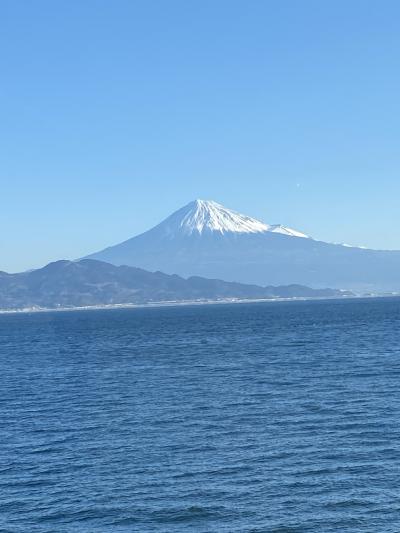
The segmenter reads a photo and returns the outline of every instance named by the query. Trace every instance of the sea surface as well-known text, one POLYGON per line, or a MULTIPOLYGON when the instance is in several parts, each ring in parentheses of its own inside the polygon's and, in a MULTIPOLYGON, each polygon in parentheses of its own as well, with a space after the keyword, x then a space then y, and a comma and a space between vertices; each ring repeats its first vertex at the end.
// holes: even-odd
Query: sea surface
POLYGON ((400 525, 400 299, 386 299, 240 304, 0 315, 0 532, 32 533, 195 532, 344 532, 399 533, 400 525))

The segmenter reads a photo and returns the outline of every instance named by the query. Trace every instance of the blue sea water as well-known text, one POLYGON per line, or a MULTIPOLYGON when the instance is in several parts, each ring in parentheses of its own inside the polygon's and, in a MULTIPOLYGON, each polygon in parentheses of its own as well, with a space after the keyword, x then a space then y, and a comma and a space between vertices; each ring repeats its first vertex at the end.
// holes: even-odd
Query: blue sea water
POLYGON ((400 532, 400 299, 270 303, 0 315, 0 531, 21 533, 198 532, 400 532))

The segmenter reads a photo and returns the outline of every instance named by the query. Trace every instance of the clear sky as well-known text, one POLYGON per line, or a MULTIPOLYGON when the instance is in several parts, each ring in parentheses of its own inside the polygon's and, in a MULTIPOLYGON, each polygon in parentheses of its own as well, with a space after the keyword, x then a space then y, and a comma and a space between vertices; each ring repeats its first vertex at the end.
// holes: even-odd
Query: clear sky
POLYGON ((1 0, 0 11, 0 270, 15 271, 39 266, 58 258, 76 258, 126 239, 153 226, 172 211, 196 198, 211 199, 269 223, 281 223, 297 228, 321 240, 400 249, 400 31, 400 3, 396 1, 246 0, 66 0, 1 0))

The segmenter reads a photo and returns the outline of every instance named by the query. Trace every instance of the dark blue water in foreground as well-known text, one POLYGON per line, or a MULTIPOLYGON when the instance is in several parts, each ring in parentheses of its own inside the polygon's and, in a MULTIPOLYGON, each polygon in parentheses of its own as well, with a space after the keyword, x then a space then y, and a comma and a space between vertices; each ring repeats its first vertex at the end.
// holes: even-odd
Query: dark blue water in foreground
POLYGON ((149 309, 69 312, 0 316, 0 531, 25 533, 146 532, 400 532, 400 299, 373 300, 232 305, 149 309))

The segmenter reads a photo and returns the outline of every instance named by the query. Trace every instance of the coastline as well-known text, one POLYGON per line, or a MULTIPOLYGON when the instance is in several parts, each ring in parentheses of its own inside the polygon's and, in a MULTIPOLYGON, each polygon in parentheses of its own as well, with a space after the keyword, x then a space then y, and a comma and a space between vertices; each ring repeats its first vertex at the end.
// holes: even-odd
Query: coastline
POLYGON ((6 309, 0 309, 0 315, 19 314, 61 312, 86 311, 125 309, 159 308, 166 307, 194 306, 209 305, 233 304, 268 303, 306 301, 322 301, 362 299, 383 298, 391 298, 400 296, 399 294, 375 294, 373 295, 359 295, 343 296, 321 297, 302 297, 280 298, 240 299, 230 298, 215 300, 189 300, 165 301, 142 303, 103 304, 84 306, 62 306, 53 308, 37 307, 6 309))

